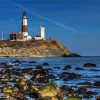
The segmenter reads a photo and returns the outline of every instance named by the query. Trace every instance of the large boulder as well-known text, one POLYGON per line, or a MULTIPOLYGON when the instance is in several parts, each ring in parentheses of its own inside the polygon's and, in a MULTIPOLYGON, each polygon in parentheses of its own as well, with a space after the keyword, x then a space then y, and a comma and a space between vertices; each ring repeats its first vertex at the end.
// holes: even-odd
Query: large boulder
POLYGON ((68 65, 64 67, 64 70, 67 70, 72 68, 71 65, 68 65))
POLYGON ((93 84, 95 86, 96 86, 100 87, 100 81, 98 81, 93 84))
POLYGON ((49 72, 49 71, 45 69, 43 69, 43 67, 38 65, 34 71, 33 70, 33 75, 31 79, 31 80, 36 82, 39 83, 45 83, 49 82, 49 76, 48 78, 49 72))
POLYGON ((80 82, 82 83, 78 83, 78 85, 84 85, 91 86, 93 84, 90 82, 80 82))
POLYGON ((40 87, 38 91, 39 98, 43 100, 59 100, 57 99, 62 100, 63 98, 63 94, 62 94, 60 89, 55 83, 51 82, 49 83, 48 83, 45 85, 40 87))
POLYGON ((96 67, 96 64, 92 63, 88 63, 84 64, 84 67, 96 67))
POLYGON ((68 80, 81 78, 84 76, 78 74, 72 73, 68 73, 67 72, 68 76, 62 80, 66 81, 68 80))
POLYGON ((100 100, 100 96, 96 96, 96 100, 100 100))

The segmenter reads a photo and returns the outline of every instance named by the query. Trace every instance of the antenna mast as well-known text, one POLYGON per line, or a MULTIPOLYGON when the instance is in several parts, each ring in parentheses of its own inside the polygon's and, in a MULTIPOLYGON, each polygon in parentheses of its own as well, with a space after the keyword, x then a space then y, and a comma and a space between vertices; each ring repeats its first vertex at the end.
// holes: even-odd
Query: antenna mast
POLYGON ((2 41, 3 39, 3 31, 2 33, 2 41))

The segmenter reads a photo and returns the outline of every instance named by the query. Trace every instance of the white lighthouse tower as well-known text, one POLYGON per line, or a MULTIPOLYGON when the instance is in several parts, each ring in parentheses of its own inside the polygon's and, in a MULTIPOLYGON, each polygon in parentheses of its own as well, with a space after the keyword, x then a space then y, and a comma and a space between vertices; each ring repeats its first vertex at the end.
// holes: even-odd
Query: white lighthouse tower
POLYGON ((24 40, 27 40, 28 34, 28 28, 27 19, 26 12, 24 12, 22 18, 22 32, 24 40))
POLYGON ((40 26, 40 37, 44 39, 45 37, 45 27, 40 26))

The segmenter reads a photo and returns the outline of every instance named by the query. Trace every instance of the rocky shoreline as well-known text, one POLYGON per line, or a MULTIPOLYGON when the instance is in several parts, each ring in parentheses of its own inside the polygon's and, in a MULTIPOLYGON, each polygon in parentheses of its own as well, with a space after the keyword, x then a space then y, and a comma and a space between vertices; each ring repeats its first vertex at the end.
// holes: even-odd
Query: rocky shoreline
MULTIPOLYGON (((5 62, 1 62, 0 65, 1 65, 0 70, 0 94, 2 94, 2 96, 0 96, 2 100, 24 100, 33 99, 31 98, 38 100, 81 100, 84 98, 91 100, 90 99, 94 96, 92 95, 97 95, 97 92, 90 91, 89 92, 88 87, 94 88, 95 87, 99 88, 100 86, 100 81, 98 81, 94 83, 85 81, 86 82, 81 82, 77 84, 82 86, 76 88, 78 89, 73 89, 75 88, 67 85, 57 86, 57 84, 55 82, 51 81, 53 79, 54 80, 58 77, 63 80, 66 81, 70 80, 79 79, 85 77, 85 76, 78 74, 70 72, 69 69, 72 69, 71 65, 68 65, 63 68, 64 72, 58 75, 57 76, 51 73, 52 69, 53 68, 48 68, 44 66, 49 66, 49 64, 50 63, 46 62, 41 65, 38 65, 38 62, 34 61, 29 61, 31 62, 16 60, 15 61, 7 63, 5 62), (22 63, 27 63, 26 62, 35 66, 35 68, 20 68, 17 66, 22 65, 24 64, 22 63)), ((96 67, 96 64, 90 63, 86 63, 85 65, 84 63, 84 67, 96 67)), ((100 96, 96 96, 95 98, 96 100, 100 100, 100 96)), ((74 70, 85 70, 78 67, 74 70)), ((61 67, 55 67, 58 69, 61 67)))
POLYGON ((79 56, 79 55, 72 52, 68 49, 64 47, 61 43, 55 40, 47 40, 37 41, 33 41, 33 40, 25 42, 21 41, 11 41, 7 40, 5 41, 0 41, 0 57, 59 57, 63 56, 64 57, 69 56, 67 57, 72 56, 79 56))

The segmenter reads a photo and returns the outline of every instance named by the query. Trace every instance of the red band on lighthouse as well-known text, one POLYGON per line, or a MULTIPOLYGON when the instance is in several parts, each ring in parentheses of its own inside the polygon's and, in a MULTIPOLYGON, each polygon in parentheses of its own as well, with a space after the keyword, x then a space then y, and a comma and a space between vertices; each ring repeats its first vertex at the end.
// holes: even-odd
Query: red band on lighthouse
POLYGON ((23 14, 22 21, 22 32, 24 36, 28 36, 28 31, 27 18, 25 11, 23 14))

